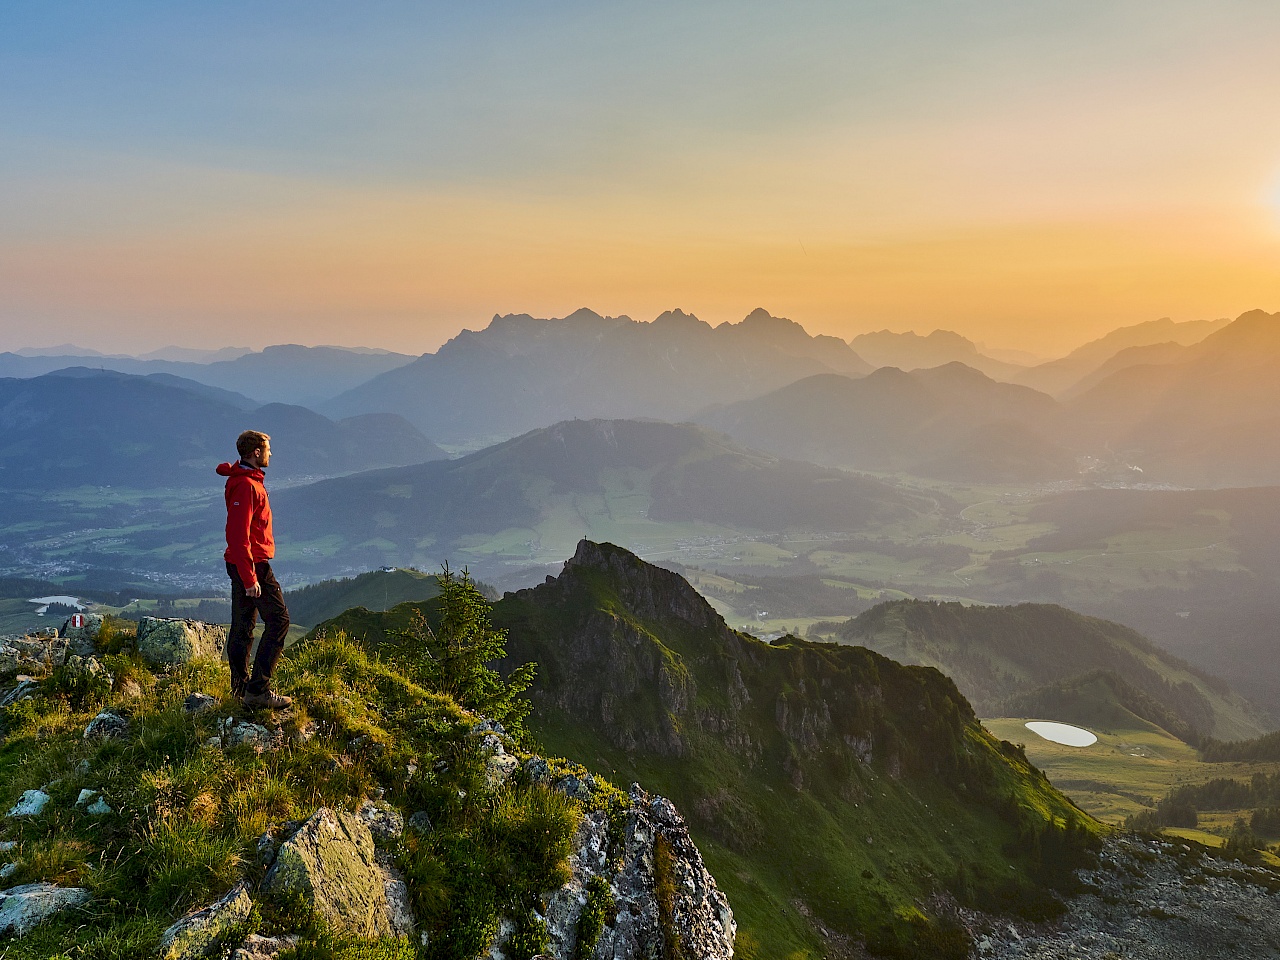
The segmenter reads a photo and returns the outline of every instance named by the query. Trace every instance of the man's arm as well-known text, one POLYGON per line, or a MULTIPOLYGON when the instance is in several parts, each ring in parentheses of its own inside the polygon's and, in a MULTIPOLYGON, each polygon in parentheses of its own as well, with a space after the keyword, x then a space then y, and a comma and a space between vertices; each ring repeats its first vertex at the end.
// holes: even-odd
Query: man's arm
POLYGON ((260 596, 261 587, 257 580, 251 555, 250 538, 251 523, 254 510, 254 492, 251 484, 242 480, 235 487, 228 501, 228 514, 226 532, 229 559, 236 567, 247 595, 253 597, 260 596))

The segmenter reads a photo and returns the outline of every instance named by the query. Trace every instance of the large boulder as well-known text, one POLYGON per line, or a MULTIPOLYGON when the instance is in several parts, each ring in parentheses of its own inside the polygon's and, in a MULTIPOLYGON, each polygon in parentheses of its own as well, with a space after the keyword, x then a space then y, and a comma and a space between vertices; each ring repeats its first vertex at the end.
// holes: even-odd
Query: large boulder
POLYGON ((49 635, 0 636, 0 675, 24 674, 44 674, 66 663, 70 643, 67 639, 49 635))
POLYGON ((227 627, 193 620, 144 617, 139 622, 137 634, 139 653, 152 665, 165 665, 186 663, 196 659, 219 659, 223 656, 227 635, 227 627))
POLYGON ((197 960, 214 955, 232 932, 250 917, 252 902, 244 884, 239 884, 215 903, 185 916, 169 927, 162 936, 159 955, 162 960, 197 960))
POLYGON ((369 939, 410 935, 413 931, 412 919, 406 908, 404 884, 376 856, 373 838, 368 826, 357 815, 322 807, 277 851, 275 863, 264 879, 263 890, 299 895, 337 932, 369 939))
POLYGON ((61 630, 61 636, 68 639, 72 652, 82 655, 91 655, 94 651, 94 643, 100 636, 105 617, 101 614, 82 614, 82 626, 72 626, 72 619, 65 621, 61 630))
POLYGON ((0 935, 24 936, 43 921, 64 910, 82 905, 90 899, 89 891, 82 888, 65 888, 49 883, 41 882, 19 886, 0 892, 0 935))

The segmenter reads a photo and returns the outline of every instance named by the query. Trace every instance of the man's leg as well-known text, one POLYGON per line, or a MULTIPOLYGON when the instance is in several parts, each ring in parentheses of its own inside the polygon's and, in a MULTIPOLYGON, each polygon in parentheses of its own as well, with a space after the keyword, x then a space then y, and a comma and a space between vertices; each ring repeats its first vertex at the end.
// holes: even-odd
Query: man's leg
POLYGON ((234 564, 227 562, 227 570, 231 580, 232 606, 231 624, 228 635, 227 654, 231 676, 231 691, 234 696, 243 696, 248 680, 249 657, 257 618, 257 612, 254 599, 247 596, 238 571, 234 564))
POLYGON ((269 691, 271 678, 282 654, 290 620, 281 589, 267 561, 255 564, 255 572, 262 588, 260 597, 256 598, 256 605, 263 618, 264 629, 254 661, 253 673, 246 690, 253 694, 264 694, 269 691))

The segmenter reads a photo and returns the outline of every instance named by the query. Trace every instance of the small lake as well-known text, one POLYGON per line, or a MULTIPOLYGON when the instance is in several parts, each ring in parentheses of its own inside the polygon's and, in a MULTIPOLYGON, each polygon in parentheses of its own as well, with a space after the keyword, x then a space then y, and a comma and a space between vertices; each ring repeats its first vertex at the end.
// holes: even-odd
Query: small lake
POLYGON ((1097 742, 1098 737, 1090 731, 1073 725, 1049 721, 1029 721, 1024 724, 1028 729, 1047 740, 1064 745, 1076 747, 1083 747, 1090 746, 1097 742))

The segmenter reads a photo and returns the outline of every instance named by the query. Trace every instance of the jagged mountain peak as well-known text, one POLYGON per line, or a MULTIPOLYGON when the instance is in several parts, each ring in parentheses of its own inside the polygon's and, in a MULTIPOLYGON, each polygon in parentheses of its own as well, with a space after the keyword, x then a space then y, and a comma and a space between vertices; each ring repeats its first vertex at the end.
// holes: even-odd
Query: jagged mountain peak
POLYGON ((646 562, 628 550, 608 542, 599 543, 583 538, 579 543, 573 557, 566 561, 559 578, 551 578, 547 586, 555 583, 563 588, 575 584, 585 574, 603 577, 631 614, 641 619, 660 621, 675 617, 700 629, 729 631, 726 622, 681 575, 646 562))

